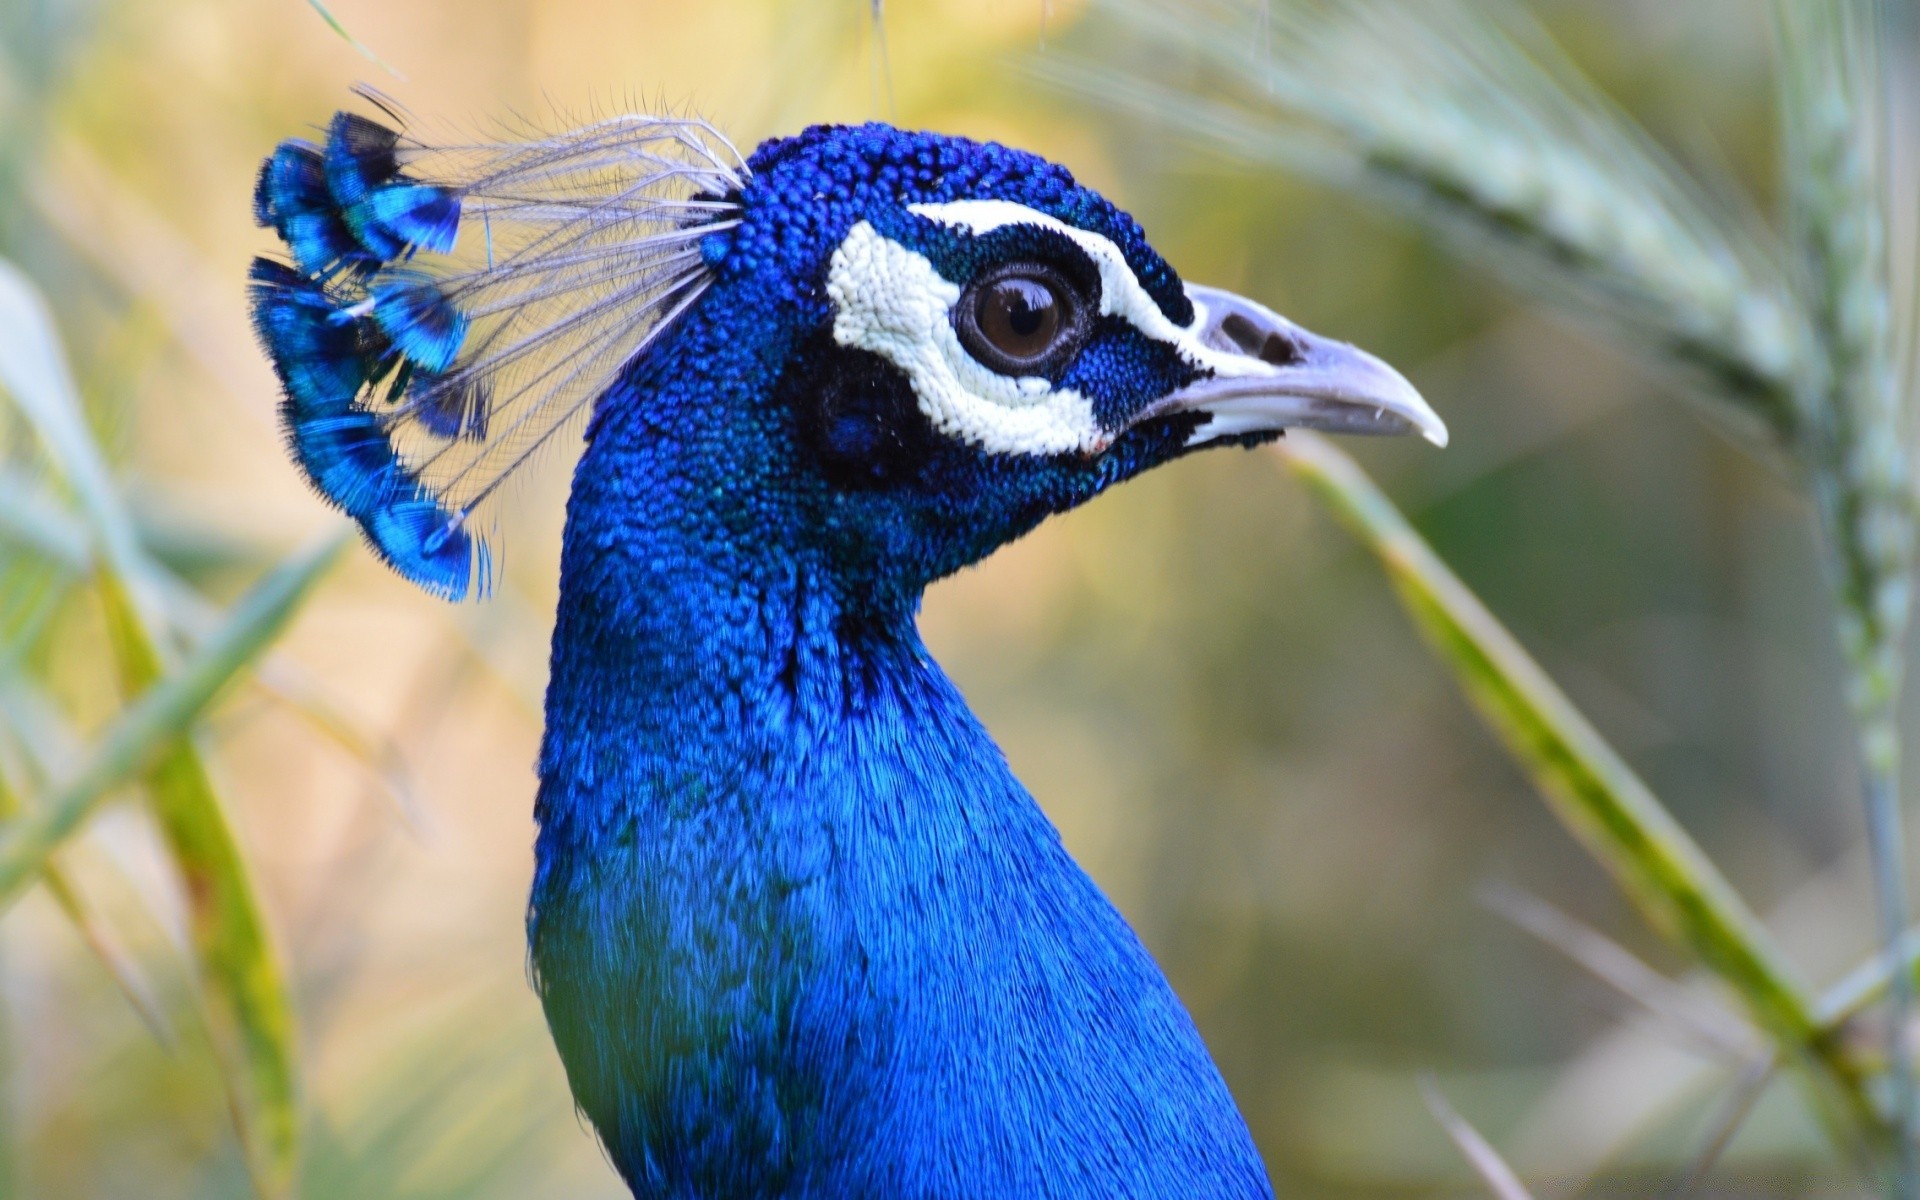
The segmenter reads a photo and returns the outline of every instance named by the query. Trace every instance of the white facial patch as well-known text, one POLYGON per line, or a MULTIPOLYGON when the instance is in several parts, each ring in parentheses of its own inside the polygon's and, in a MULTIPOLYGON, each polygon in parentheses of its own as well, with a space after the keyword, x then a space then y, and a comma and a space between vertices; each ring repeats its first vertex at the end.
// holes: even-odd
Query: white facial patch
MULTIPOLYGON (((827 290, 836 308, 833 331, 837 344, 877 353, 907 374, 921 411, 937 430, 991 452, 1041 455, 1104 450, 1114 435, 1098 426, 1088 397, 1038 376, 1009 377, 980 364, 961 344, 950 315, 963 287, 942 277, 926 257, 885 237, 864 220, 853 227, 830 259, 827 290)), ((1008 200, 967 200, 910 206, 917 215, 979 235, 1014 223, 1038 226, 1065 235, 1088 254, 1100 274, 1100 313, 1125 319, 1147 337, 1169 345, 1192 365, 1222 376, 1263 373, 1273 369, 1247 356, 1219 352, 1201 343, 1196 328, 1184 329, 1169 320, 1140 284, 1119 249, 1110 240, 1008 200)))
POLYGON ((921 410, 937 430, 991 452, 1042 455, 1099 450, 1109 440, 1096 423, 1089 400, 1073 389, 1055 387, 1044 377, 1007 377, 981 364, 964 349, 948 315, 961 296, 961 287, 943 278, 925 257, 882 236, 864 220, 853 227, 830 259, 827 290, 836 307, 833 332, 837 344, 878 353, 907 374, 921 410))

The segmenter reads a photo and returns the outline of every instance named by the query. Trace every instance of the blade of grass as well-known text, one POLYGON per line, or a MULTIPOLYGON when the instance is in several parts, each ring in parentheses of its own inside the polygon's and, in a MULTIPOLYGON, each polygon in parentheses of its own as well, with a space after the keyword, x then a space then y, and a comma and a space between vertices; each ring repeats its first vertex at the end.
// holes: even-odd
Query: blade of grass
MULTIPOLYGON (((359 764, 391 801, 400 817, 414 830, 421 828, 422 814, 398 739, 370 730, 339 703, 297 663, 271 652, 255 665, 249 683, 261 696, 287 709, 359 764)), ((170 611, 187 644, 193 645, 221 622, 220 612, 184 583, 163 569, 158 573, 170 611)))
POLYGON ((39 488, 29 483, 18 471, 0 470, 0 543, 7 543, 57 563, 71 573, 83 573, 90 557, 85 526, 66 512, 39 488))
MULTIPOLYGON (((133 515, 137 539, 176 625, 184 624, 177 602, 191 591, 178 576, 196 570, 259 569, 269 557, 262 548, 242 541, 210 525, 191 520, 156 515, 156 506, 143 498, 133 515)), ((62 567, 70 575, 86 575, 91 568, 91 554, 86 523, 44 484, 23 472, 0 465, 0 550, 9 545, 37 555, 62 567)))
POLYGON ((0 909, 4 909, 32 879, 46 876, 52 854, 112 789, 146 772, 156 814, 184 883, 209 1023, 258 1194, 268 1197, 292 1196, 298 1152, 298 1116, 291 1011, 244 868, 207 776, 187 737, 195 720, 228 679, 257 661, 351 537, 341 529, 286 561, 252 589, 177 671, 161 677, 150 644, 133 644, 140 631, 124 593, 108 591, 111 621, 131 678, 153 680, 110 724, 78 771, 47 802, 0 827, 0 909))
MULTIPOLYGON (((294 1185, 299 1133, 290 1006, 245 869, 203 761, 190 739, 190 726, 221 681, 265 652, 266 636, 246 646, 218 635, 200 649, 244 648, 240 659, 214 661, 220 670, 185 677, 187 683, 209 684, 201 695, 188 686, 178 723, 148 725, 138 752, 114 765, 143 769, 155 816, 186 894, 202 999, 255 1190, 267 1198, 289 1195, 294 1185)), ((131 515, 91 434, 52 317, 32 281, 0 260, 0 379, 69 484, 88 526, 93 573, 107 615, 126 691, 141 694, 110 728, 100 750, 114 750, 112 736, 142 712, 142 703, 171 665, 172 649, 160 570, 147 558, 131 515)), ((18 822, 18 836, 0 844, 0 872, 8 867, 7 852, 22 849, 21 863, 43 871, 53 843, 33 841, 76 825, 99 795, 62 807, 70 792, 18 822)), ((277 630, 305 591, 288 593, 286 608, 259 610, 261 635, 277 630)), ((17 894, 18 882, 0 879, 0 906, 17 894)))
MULTIPOLYGON (((81 893, 58 864, 50 860, 40 880, 48 893, 148 1029, 164 1046, 174 1045, 173 1030, 138 964, 86 903, 81 893)), ((19 815, 23 807, 16 787, 5 771, 0 769, 0 824, 19 815)))
POLYGON ((405 81, 406 76, 386 62, 368 47, 352 35, 321 0, 307 0, 310 6, 333 31, 363 56, 396 78, 405 81))
POLYGON ((1450 1105, 1431 1076, 1423 1076, 1420 1081, 1422 1096, 1431 1113, 1486 1185, 1489 1193, 1499 1200, 1532 1200, 1531 1194, 1516 1174, 1487 1140, 1450 1105))
MULTIPOLYGON (((181 876, 210 1032, 226 1078, 235 1121, 258 1194, 274 1198, 291 1195, 297 1169, 299 1124, 293 1019, 290 999, 244 860, 206 766, 186 729, 146 768, 145 782, 154 815, 181 876)), ((129 699, 152 688, 162 675, 161 662, 118 578, 103 570, 98 583, 124 691, 129 699)))
POLYGON ((1665 1200, 1690 1200, 1704 1183, 1707 1176, 1733 1140, 1774 1077, 1776 1063, 1771 1053, 1749 1064, 1718 1106, 1707 1126, 1700 1148, 1693 1156, 1685 1172, 1668 1189, 1665 1200))
POLYGON ((1280 447, 1281 457, 1378 557, 1411 617, 1558 818, 1612 874, 1653 925, 1700 961, 1732 991, 1786 1060, 1800 1066, 1831 1133, 1849 1150, 1882 1147, 1887 1132, 1860 1071, 1826 1035, 1810 1001, 1771 938, 1711 862, 1642 782, 1508 632, 1430 548, 1359 466, 1324 439, 1295 432, 1280 447))
POLYGON ((226 623, 201 643, 185 661, 120 711, 100 734, 77 772, 50 793, 49 800, 0 829, 0 910, 7 908, 43 868, 49 855, 71 836, 110 792, 136 778, 170 742, 181 736, 227 682, 254 662, 284 626, 352 537, 348 529, 336 529, 283 562, 245 595, 230 612, 226 623))
MULTIPOLYGON (((361 764, 372 775, 408 824, 419 827, 421 813, 399 745, 367 730, 293 663, 269 657, 258 665, 251 682, 273 701, 284 705, 361 764)), ((51 495, 16 472, 0 468, 0 543, 14 540, 72 575, 84 575, 89 565, 87 532, 83 523, 61 508, 51 495)), ((219 612, 161 563, 148 564, 168 612, 170 624, 182 632, 190 644, 219 623, 219 612)), ((153 545, 154 529, 143 523, 137 533, 142 547, 153 545)))
MULTIPOLYGON (((1888 994, 1892 969, 1886 955, 1880 954, 1858 966, 1822 993, 1815 1014, 1825 1024, 1835 1029, 1856 1017, 1888 994)), ((1894 959, 1911 976, 1920 982, 1920 927, 1907 931, 1898 942, 1894 959)))
POLYGON ((1751 1059, 1757 1048, 1749 1025, 1718 1006, 1699 1005, 1681 986, 1644 963, 1616 941, 1535 896, 1511 885, 1494 883, 1480 889, 1479 899, 1486 907, 1562 953, 1594 977, 1636 1003, 1695 1048, 1716 1058, 1743 1061, 1751 1059))
POLYGON ((92 530, 95 554, 127 582, 136 606, 149 626, 157 628, 162 610, 131 520, 106 463, 87 426, 84 410, 54 323, 36 285, 12 264, 0 259, 0 388, 6 391, 36 430, 71 488, 92 530))
POLYGON ((87 903, 75 885, 57 864, 51 862, 42 874, 41 882, 54 902, 73 926, 84 944, 99 962, 142 1022, 163 1046, 171 1048, 177 1041, 172 1026, 139 965, 87 903))

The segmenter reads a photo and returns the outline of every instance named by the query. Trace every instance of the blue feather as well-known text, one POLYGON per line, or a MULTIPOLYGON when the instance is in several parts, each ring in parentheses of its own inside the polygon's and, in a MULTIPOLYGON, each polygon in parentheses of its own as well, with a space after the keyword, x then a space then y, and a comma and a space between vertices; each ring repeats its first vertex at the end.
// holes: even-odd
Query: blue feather
POLYGON ((364 520, 388 500, 397 469, 393 453, 375 415, 355 406, 359 393, 391 364, 384 340, 368 320, 347 316, 321 287, 270 260, 256 260, 251 277, 255 323, 283 381, 282 423, 295 458, 316 488, 350 515, 364 520))
POLYGON ((291 139, 280 144, 262 164, 257 177, 254 199, 254 212, 257 225, 277 227, 286 216, 296 213, 317 211, 332 205, 320 148, 301 139, 291 139))
POLYGON ((343 210, 364 201, 373 190, 391 181, 399 172, 398 155, 399 131, 359 114, 344 111, 335 114, 329 124, 323 155, 324 172, 333 200, 343 210))
POLYGON ((369 525, 390 503, 396 488, 401 486, 400 473, 385 434, 376 417, 364 411, 326 412, 303 412, 291 404, 283 409, 283 422, 294 457, 319 491, 349 515, 369 525))
POLYGON ((383 505, 365 527, 370 541, 380 556, 402 575, 432 593, 451 600, 463 599, 471 587, 483 595, 491 589, 491 572, 487 549, 472 538, 462 522, 416 487, 407 499, 383 505))
POLYGON ((731 205, 683 198, 736 185, 719 158, 693 150, 680 122, 650 127, 622 121, 538 143, 441 151, 412 142, 379 121, 344 111, 330 121, 322 147, 297 138, 280 144, 263 164, 253 193, 255 217, 285 240, 293 265, 256 261, 251 290, 255 324, 283 383, 282 418, 293 457, 323 496, 357 521, 380 556, 431 592, 455 599, 490 585, 492 554, 469 524, 472 510, 603 388, 664 314, 682 312, 702 288, 706 269, 678 232, 680 225, 731 205), (482 260, 453 258, 470 195, 486 234, 482 260), (432 179, 406 174, 402 162, 424 163, 432 179), (692 169, 674 166, 675 154, 695 159, 692 169), (621 167, 618 150, 638 149, 621 167))
POLYGON ((249 276, 255 327, 279 373, 290 400, 305 408, 344 407, 378 374, 387 350, 376 327, 361 319, 342 319, 343 309, 323 286, 288 266, 263 259, 255 259, 249 276))
POLYGON ((444 253, 452 248, 457 231, 460 207, 459 198, 449 190, 415 181, 399 170, 399 132, 358 114, 341 112, 332 120, 322 157, 324 173, 332 199, 348 229, 369 254, 382 261, 393 261, 421 247, 444 253))
POLYGON ((390 273, 372 288, 373 318, 396 348, 420 369, 435 374, 443 373, 451 366, 466 336, 469 321, 431 279, 414 274, 390 273))
POLYGON ((367 198, 367 224, 385 231, 398 240, 439 253, 451 252, 455 244, 460 216, 460 198, 446 189, 422 184, 397 183, 374 190, 367 198))
POLYGON ((347 225, 335 204, 327 181, 321 149, 301 140, 285 141, 261 166, 254 193, 254 210, 257 224, 272 227, 288 244, 295 261, 303 273, 322 276, 342 267, 363 268, 375 262, 347 225))
POLYGON ((384 333, 376 320, 343 306, 324 286, 279 263, 256 258, 250 277, 255 324, 286 389, 281 406, 282 423, 293 458, 319 492, 358 522, 378 553, 402 574, 436 594, 458 599, 465 594, 474 542, 452 515, 432 499, 400 460, 381 416, 364 405, 369 387, 384 378, 403 391, 410 369, 402 347, 384 333), (452 535, 434 531, 454 527, 452 535))
POLYGON ((316 275, 328 275, 340 269, 365 270, 378 265, 376 260, 370 256, 336 213, 330 211, 292 214, 281 223, 280 230, 296 264, 305 272, 316 275))
POLYGON ((408 412, 429 433, 440 438, 482 441, 487 437, 491 402, 491 385, 485 377, 469 377, 421 376, 412 382, 406 391, 408 412))

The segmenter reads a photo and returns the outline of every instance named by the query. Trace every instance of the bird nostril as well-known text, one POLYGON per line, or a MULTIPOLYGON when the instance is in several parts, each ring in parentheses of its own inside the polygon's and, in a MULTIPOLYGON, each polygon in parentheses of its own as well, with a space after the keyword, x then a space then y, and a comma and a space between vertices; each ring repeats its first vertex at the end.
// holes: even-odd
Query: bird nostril
POLYGON ((1224 318, 1217 329, 1232 344, 1233 348, 1244 354, 1253 354, 1262 348, 1264 333, 1250 320, 1241 314, 1233 313, 1224 318))
POLYGON ((1282 334, 1262 327, 1243 315, 1234 312, 1225 317, 1217 327, 1220 335, 1239 353, 1257 358, 1270 365, 1283 367, 1297 364, 1304 358, 1298 343, 1282 334))
POLYGON ((1292 339, 1280 333, 1269 333, 1258 351, 1258 358, 1271 365, 1284 367, 1298 364, 1303 360, 1304 356, 1299 345, 1292 339))

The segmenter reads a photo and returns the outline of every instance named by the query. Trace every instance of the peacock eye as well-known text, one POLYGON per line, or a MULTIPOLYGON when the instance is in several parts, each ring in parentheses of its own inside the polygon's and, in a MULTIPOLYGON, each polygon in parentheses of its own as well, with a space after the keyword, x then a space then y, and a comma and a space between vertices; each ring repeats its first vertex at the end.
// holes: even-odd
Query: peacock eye
POLYGON ((954 311, 955 325, 964 346, 973 357, 996 372, 1011 375, 1042 375, 1071 356, 1084 339, 1087 306, 1077 288, 1062 272, 1044 263, 1012 263, 988 270, 967 287, 954 311))

